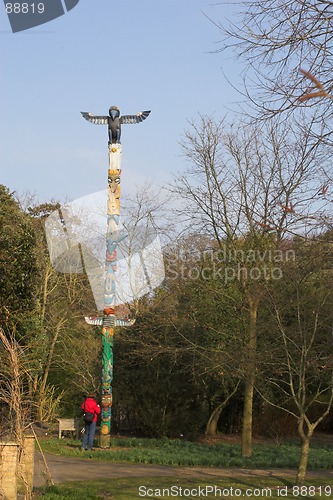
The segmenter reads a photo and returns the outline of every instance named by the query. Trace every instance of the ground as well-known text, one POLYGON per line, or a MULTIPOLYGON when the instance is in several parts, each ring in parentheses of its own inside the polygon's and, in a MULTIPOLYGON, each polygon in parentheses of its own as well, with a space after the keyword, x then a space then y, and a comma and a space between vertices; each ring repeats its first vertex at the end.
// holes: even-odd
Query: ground
MULTIPOLYGON (((56 483, 67 481, 79 481, 110 478, 167 476, 174 477, 194 477, 211 478, 215 476, 227 478, 228 477, 273 477, 277 478, 287 477, 294 478, 296 474, 296 470, 286 470, 282 469, 268 470, 262 470, 227 468, 181 467, 173 467, 143 464, 127 464, 113 463, 106 461, 88 461, 84 459, 79 459, 49 454, 45 454, 46 461, 53 481, 56 483)), ((41 486, 45 484, 47 478, 45 465, 40 453, 36 453, 34 486, 41 486)), ((307 477, 310 481, 311 478, 318 479, 319 474, 333 479, 333 471, 315 471, 308 473, 307 477)))

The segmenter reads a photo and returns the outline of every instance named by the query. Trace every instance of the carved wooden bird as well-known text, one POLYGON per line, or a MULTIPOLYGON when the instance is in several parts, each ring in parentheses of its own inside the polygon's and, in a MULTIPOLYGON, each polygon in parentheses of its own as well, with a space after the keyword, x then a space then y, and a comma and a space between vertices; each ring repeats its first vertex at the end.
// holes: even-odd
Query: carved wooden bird
POLYGON ((95 124, 99 124, 108 125, 109 144, 113 144, 117 143, 120 144, 121 130, 121 124, 134 124, 139 123, 145 120, 149 115, 151 111, 144 111, 140 112, 135 115, 126 115, 120 116, 120 112, 119 108, 115 106, 111 106, 109 109, 109 116, 96 116, 89 112, 81 112, 82 116, 91 123, 95 124))

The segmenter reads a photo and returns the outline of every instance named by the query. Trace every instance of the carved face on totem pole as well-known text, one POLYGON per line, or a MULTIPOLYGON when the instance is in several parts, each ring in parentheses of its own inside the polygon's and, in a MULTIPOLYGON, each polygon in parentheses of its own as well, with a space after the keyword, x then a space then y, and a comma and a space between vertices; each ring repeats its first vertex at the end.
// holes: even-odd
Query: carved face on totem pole
POLYGON ((108 214, 118 214, 119 216, 120 210, 120 170, 111 170, 111 168, 108 172, 108 214))

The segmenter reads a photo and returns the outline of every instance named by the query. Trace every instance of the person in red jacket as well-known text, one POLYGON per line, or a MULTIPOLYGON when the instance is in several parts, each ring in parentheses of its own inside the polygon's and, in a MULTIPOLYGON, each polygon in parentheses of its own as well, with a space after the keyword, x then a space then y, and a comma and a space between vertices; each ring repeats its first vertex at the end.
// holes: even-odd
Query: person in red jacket
POLYGON ((89 393, 86 397, 85 401, 82 403, 81 407, 83 411, 83 416, 85 423, 85 430, 82 441, 82 449, 87 450, 91 450, 93 446, 94 437, 96 429, 98 415, 101 413, 101 409, 96 400, 94 393, 89 393))

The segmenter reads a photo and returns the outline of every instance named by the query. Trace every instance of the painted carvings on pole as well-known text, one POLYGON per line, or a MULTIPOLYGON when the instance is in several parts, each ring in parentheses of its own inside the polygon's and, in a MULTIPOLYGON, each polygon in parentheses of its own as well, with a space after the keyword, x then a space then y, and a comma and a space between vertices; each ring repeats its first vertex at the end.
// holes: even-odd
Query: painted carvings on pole
POLYGON ((111 428, 112 404, 113 357, 113 342, 115 318, 115 307, 117 302, 116 291, 117 251, 118 244, 126 235, 118 233, 120 210, 120 187, 121 165, 121 144, 109 144, 108 196, 107 207, 107 224, 106 245, 104 303, 104 317, 102 323, 102 388, 101 435, 109 435, 111 428))

